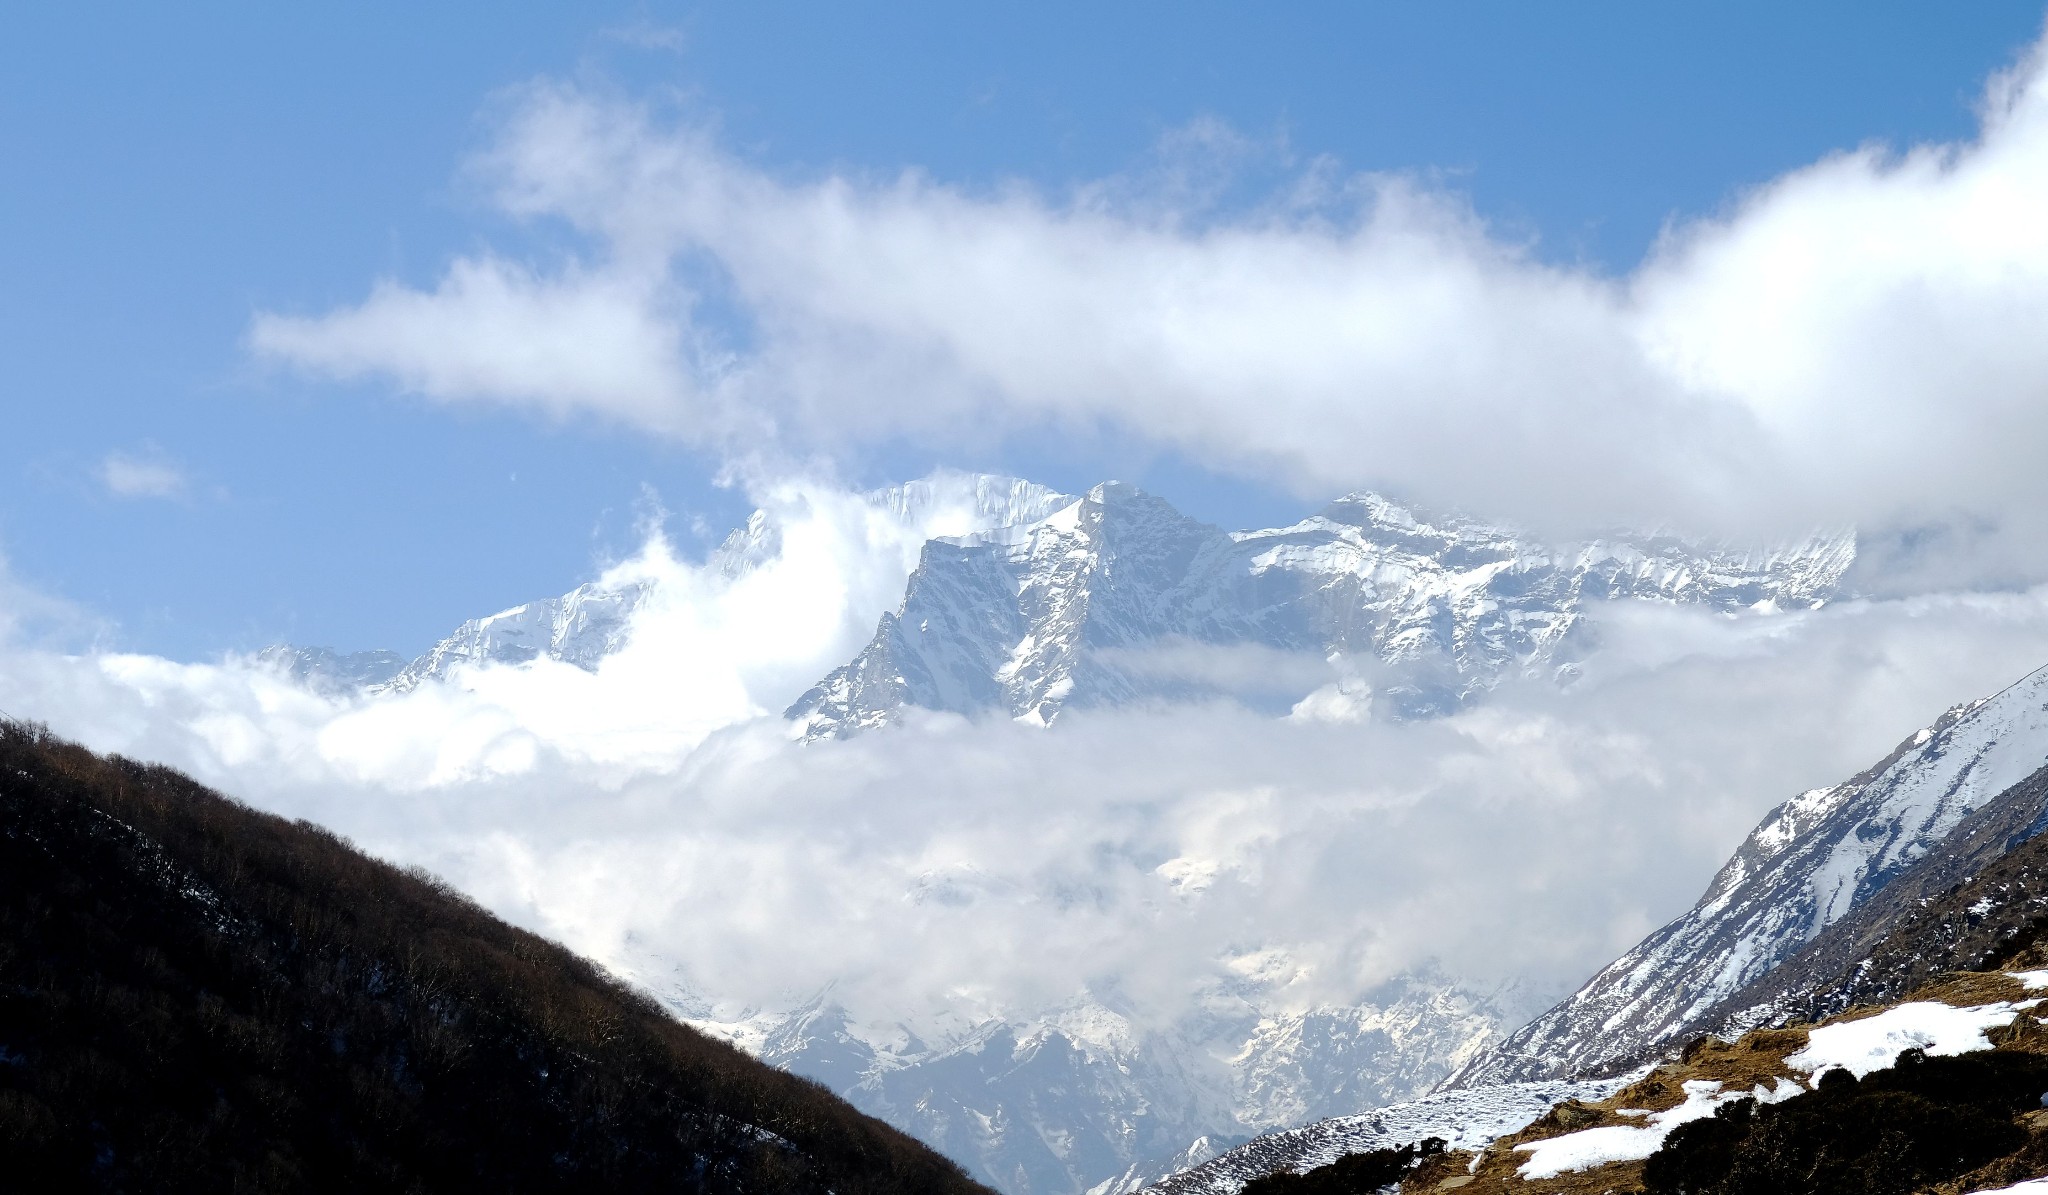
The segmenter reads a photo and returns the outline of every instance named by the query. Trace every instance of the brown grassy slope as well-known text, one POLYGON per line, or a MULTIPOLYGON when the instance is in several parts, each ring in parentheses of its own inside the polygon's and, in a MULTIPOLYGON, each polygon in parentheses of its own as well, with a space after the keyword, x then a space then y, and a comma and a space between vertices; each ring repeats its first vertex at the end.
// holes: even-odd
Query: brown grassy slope
MULTIPOLYGON (((1772 1085, 1778 1077, 1808 1078, 1786 1066, 1783 1059, 1806 1045, 1809 1025, 1750 1032, 1732 1043, 1705 1037, 1694 1042, 1682 1055, 1611 1098, 1594 1104, 1566 1103, 1522 1131, 1498 1141, 1477 1156, 1467 1152, 1447 1155, 1418 1169, 1400 1187, 1404 1195, 1452 1190, 1464 1195, 1622 1195, 1643 1190, 1644 1162, 1617 1163, 1543 1180, 1523 1180, 1516 1171, 1529 1157, 1514 1146, 1606 1125, 1641 1125, 1641 1119, 1620 1115, 1620 1109, 1666 1110, 1684 1102, 1683 1083, 1692 1080, 1718 1080, 1726 1091, 1772 1085)), ((2025 1133, 2021 1147, 1952 1181, 1923 1188, 1939 1195, 1958 1195, 2048 1172, 2048 1118, 2037 1113, 2018 1118, 2025 1133)), ((1950 974, 1911 994, 1911 1000, 1940 1000, 1961 1007, 2030 997, 2025 987, 2004 972, 1950 974)), ((1996 1049, 2048 1057, 2048 1027, 2025 1012, 2009 1027, 1990 1034, 1996 1049)), ((1876 1015, 1883 1007, 1861 1007, 1822 1022, 1828 1024, 1876 1015)))
POLYGON ((983 1191, 950 1162, 808 1081, 772 1069, 671 1019, 659 1007, 558 945, 504 924, 435 880, 372 860, 321 828, 255 812, 167 769, 98 756, 27 726, 0 723, 0 1152, 5 1180, 25 1190, 386 1191, 648 1190, 973 1195, 983 1191))

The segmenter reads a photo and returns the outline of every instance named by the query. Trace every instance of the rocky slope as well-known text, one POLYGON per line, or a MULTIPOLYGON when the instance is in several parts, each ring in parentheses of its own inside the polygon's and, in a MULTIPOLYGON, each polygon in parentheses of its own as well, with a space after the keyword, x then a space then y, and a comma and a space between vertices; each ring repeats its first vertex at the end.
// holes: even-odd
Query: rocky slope
POLYGON ((883 616, 869 645, 789 707, 811 738, 843 735, 889 723, 905 706, 1049 722, 1068 706, 1203 695, 1205 679, 1161 647, 1248 645, 1339 661, 1339 667, 1369 674, 1362 685, 1337 678, 1304 709, 1337 713, 1375 688, 1387 714, 1410 717, 1449 712, 1512 670, 1568 675, 1585 602, 1637 597, 1723 609, 1808 607, 1831 598, 1855 556, 1853 535, 1822 536, 1780 551, 1733 552, 1655 535, 1627 535, 1558 546, 1463 516, 1429 514, 1369 493, 1352 495, 1289 527, 1230 533, 1182 515, 1167 502, 1129 486, 1107 482, 1040 521, 929 543, 897 610, 883 616))
MULTIPOLYGON (((2048 1118, 2039 1096, 2048 1083, 2048 1023, 2042 1017, 2048 972, 1951 973, 1884 1006, 1866 1007, 1818 1024, 1754 1031, 1730 1042, 1705 1037, 1608 1099, 1562 1104, 1528 1127, 1475 1154, 1453 1152, 1426 1162, 1401 1181, 1404 1193, 1445 1190, 1447 1182, 1468 1195, 1597 1195, 1625 1190, 1660 1195, 1957 1195, 1998 1190, 2048 1172, 2048 1118)), ((1270 1189, 1276 1195, 1303 1189, 1283 1181, 1270 1189)))
MULTIPOLYGON (((1459 1087, 1571 1075, 1620 1065, 1704 1030, 1716 1008, 1775 969, 1837 922, 1870 905, 1874 898, 1931 853, 1949 851, 1948 841, 1968 819, 2048 763, 2048 668, 1993 696, 1952 709, 1865 772, 1841 784, 1800 794, 1766 816, 1692 909, 1604 969, 1568 999, 1453 1075, 1446 1086, 1459 1087)), ((2001 843, 2037 816, 2037 793, 2012 808, 1992 838, 2001 843)))

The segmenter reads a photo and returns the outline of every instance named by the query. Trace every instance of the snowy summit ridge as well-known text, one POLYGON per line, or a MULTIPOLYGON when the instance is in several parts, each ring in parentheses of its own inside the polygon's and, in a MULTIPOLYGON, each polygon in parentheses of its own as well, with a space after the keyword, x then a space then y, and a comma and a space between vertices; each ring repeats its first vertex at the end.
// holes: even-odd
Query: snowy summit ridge
MULTIPOLYGON (((1812 607, 1832 597, 1856 553, 1853 534, 1820 535, 1778 552, 1730 551, 1662 535, 1628 535, 1559 546, 1464 516, 1436 516, 1371 493, 1356 493, 1289 527, 1229 533, 1181 514, 1163 499, 1114 481, 1100 485, 1041 519, 928 543, 897 610, 883 615, 868 646, 798 699, 788 711, 811 738, 837 737, 891 723, 909 706, 973 715, 993 712, 1044 725, 1070 707, 1201 695, 1198 681, 1145 666, 1147 650, 1169 642, 1221 647, 1251 645, 1356 662, 1385 677, 1381 690, 1397 718, 1450 713, 1509 673, 1568 669, 1585 602, 1642 597, 1721 609, 1812 607)), ((1365 686, 1339 681, 1302 712, 1352 713, 1365 686)))

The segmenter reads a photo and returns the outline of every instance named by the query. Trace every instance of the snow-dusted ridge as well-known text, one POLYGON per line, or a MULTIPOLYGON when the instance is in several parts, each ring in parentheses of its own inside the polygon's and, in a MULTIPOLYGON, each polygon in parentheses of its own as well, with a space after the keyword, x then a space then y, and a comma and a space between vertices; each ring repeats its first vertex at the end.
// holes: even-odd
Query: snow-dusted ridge
POLYGON ((1446 1085, 1456 1087, 1575 1074, 1632 1060, 1703 1028, 1703 1017, 1870 898, 1948 838, 1965 818, 2048 763, 2048 669, 2042 669, 1991 697, 1958 706, 1910 737, 1871 769, 1837 786, 1801 793, 1767 815, 1723 868, 1694 907, 1605 968, 1568 999, 1453 1075, 1446 1085))
MULTIPOLYGON (((1163 499, 1111 481, 1077 497, 1009 477, 943 472, 862 496, 881 517, 934 530, 895 610, 883 613, 867 647, 794 700, 787 712, 811 738, 834 737, 891 723, 909 706, 977 715, 994 712, 1045 725, 1070 706, 1207 695, 1211 680, 1146 661, 1163 645, 1223 649, 1252 646, 1328 661, 1320 688, 1287 696, 1301 716, 1357 717, 1376 701, 1382 714, 1407 718, 1454 711, 1511 672, 1571 677, 1585 605, 1626 597, 1698 605, 1722 611, 1808 608, 1832 599, 1857 554, 1853 533, 1818 534, 1803 542, 1764 551, 1703 545, 1666 534, 1621 534, 1579 543, 1548 544, 1510 528, 1455 514, 1433 514, 1366 491, 1339 499, 1317 514, 1286 527, 1228 532, 1182 515, 1163 499)), ((402 667, 385 651, 341 656, 324 648, 272 648, 265 656, 302 679, 330 687, 406 690, 472 666, 552 659, 590 670, 623 647, 651 587, 638 579, 596 583, 471 620, 402 667)), ((706 567, 733 578, 776 556, 784 530, 775 516, 760 510, 713 551, 706 567)))

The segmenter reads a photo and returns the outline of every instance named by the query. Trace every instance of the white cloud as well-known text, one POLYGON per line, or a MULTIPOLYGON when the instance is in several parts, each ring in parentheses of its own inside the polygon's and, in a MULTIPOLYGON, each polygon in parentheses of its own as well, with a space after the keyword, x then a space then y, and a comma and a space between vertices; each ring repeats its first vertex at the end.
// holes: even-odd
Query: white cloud
MULTIPOLYGON (((794 745, 774 711, 853 649, 899 590, 917 538, 954 514, 909 530, 828 486, 788 486, 764 498, 784 511, 779 548, 741 578, 679 559, 658 540, 610 579, 654 578, 667 595, 639 616, 625 650, 591 674, 553 663, 478 669, 449 684, 374 699, 323 697, 255 664, 184 665, 138 655, 68 655, 11 642, 0 647, 0 706, 105 749, 172 763, 263 807, 325 823, 384 856, 435 868, 500 912, 614 964, 676 959, 705 994, 740 1008, 809 995, 828 984, 859 1015, 923 1025, 990 1011, 1037 1013, 1085 989, 1116 991, 1140 1026, 1198 1014, 1205 994, 1252 990, 1276 1006, 1357 998, 1386 976, 1432 962, 1475 980, 1519 977, 1548 992, 1569 985, 1684 905, 1762 810, 1798 790, 1851 775, 1949 703, 2014 680, 2015 661, 2048 660, 2048 593, 1848 603, 1766 619, 1627 605, 1602 612, 1601 646, 1570 694, 1540 683, 1504 687, 1486 707, 1443 721, 1403 725, 1279 718, 1220 700, 1133 711, 1075 711, 1051 731, 937 715, 845 743, 794 745)), ((1242 660, 1167 650, 1160 666, 1234 684, 1242 660)))
MULTIPOLYGON (((739 159, 691 123, 565 85, 532 87, 479 167, 505 211, 525 219, 562 222, 592 239, 591 259, 542 272, 486 256, 458 260, 434 291, 387 281, 360 307, 311 318, 259 317, 251 342, 270 357, 340 373, 382 372, 425 394, 597 413, 713 444, 849 451, 898 436, 941 447, 1031 427, 1104 427, 1319 496, 1367 483, 1545 525, 1667 521, 1745 535, 1837 524, 1988 527, 1975 553, 2035 573, 2048 487, 2031 451, 2042 436, 2048 302, 2048 93, 2039 52, 1990 87, 1979 137, 1963 144, 1843 153, 1757 188, 1722 214, 1678 224, 1626 278, 1544 264, 1526 245, 1500 240, 1455 197, 1407 177, 1339 177, 1323 162, 1261 209, 1219 216, 1197 171, 1158 170, 1155 186, 1114 179, 1058 200, 1020 186, 978 193, 919 176, 790 180, 739 159), (745 339, 720 338, 688 297, 714 289, 731 302, 745 339), (583 313, 555 332, 554 308, 583 313)), ((1213 128, 1189 133, 1199 148, 1229 138, 1213 128)))
POLYGON ((320 319, 261 314, 252 325, 249 342, 257 350, 347 378, 374 372, 389 374, 410 389, 445 401, 488 399, 531 405, 558 417, 583 408, 675 435, 701 434, 699 381, 685 365, 683 315, 668 308, 685 302, 656 279, 577 269, 545 278, 513 263, 487 256, 455 262, 436 290, 426 294, 392 282, 379 283, 362 306, 320 319))
POLYGON ((136 454, 116 450, 107 454, 96 469, 96 475, 110 494, 124 498, 172 498, 182 496, 188 490, 188 479, 184 471, 155 451, 136 454))

